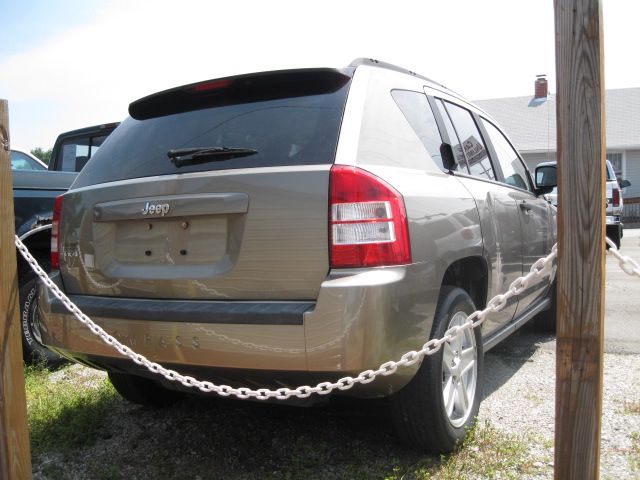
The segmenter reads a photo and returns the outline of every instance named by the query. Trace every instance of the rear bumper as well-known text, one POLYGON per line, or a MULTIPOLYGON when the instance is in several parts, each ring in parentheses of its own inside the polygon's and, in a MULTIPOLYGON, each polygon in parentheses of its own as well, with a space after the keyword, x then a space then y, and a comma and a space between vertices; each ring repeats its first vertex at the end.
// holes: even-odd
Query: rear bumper
POLYGON ((620 215, 606 215, 606 225, 608 226, 613 225, 617 226, 622 224, 620 215))
MULTIPOLYGON (((295 386, 357 374, 364 370, 378 368, 381 363, 398 358, 407 351, 417 349, 428 339, 438 290, 435 284, 432 293, 425 279, 427 267, 421 263, 407 266, 338 272, 331 275, 322 283, 316 302, 230 302, 145 300, 83 296, 75 296, 71 299, 94 321, 119 341, 153 361, 173 366, 182 373, 195 374, 204 379, 238 385, 268 387, 295 386)), ((115 349, 103 343, 69 313, 63 305, 44 288, 40 288, 39 305, 44 343, 68 357, 103 368, 145 374, 134 362, 124 362, 115 349)), ((414 376, 417 366, 402 368, 395 374, 347 392, 360 396, 382 396, 401 388, 414 376)), ((55 274, 51 277, 60 286, 60 278, 55 274)))
MULTIPOLYGON (((224 324, 268 325, 302 325, 305 312, 313 310, 314 302, 248 302, 157 300, 71 295, 69 297, 89 318, 134 318, 141 321, 178 323, 196 323, 209 325, 224 324)), ((52 298, 50 304, 51 312, 55 314, 68 314, 67 310, 63 303, 56 298, 52 298)))

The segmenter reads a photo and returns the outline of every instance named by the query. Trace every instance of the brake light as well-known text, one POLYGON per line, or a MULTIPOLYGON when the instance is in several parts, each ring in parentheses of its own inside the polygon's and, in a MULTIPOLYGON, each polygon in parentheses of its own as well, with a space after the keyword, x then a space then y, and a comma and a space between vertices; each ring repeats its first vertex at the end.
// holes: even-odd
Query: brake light
POLYGON ((330 263, 332 268, 362 267, 396 265, 411 263, 411 253, 407 218, 403 196, 380 178, 364 170, 349 166, 336 165, 331 168, 330 177, 330 263))
POLYGON ((613 190, 613 196, 612 203, 614 207, 616 207, 620 205, 620 194, 619 189, 614 187, 613 190))
POLYGON ((190 88, 192 92, 202 92, 223 89, 227 87, 231 84, 231 81, 227 79, 223 79, 221 80, 217 80, 200 83, 190 88))
POLYGON ((51 269, 56 270, 60 268, 60 222, 63 200, 63 196, 57 196, 54 203, 51 237, 51 269))

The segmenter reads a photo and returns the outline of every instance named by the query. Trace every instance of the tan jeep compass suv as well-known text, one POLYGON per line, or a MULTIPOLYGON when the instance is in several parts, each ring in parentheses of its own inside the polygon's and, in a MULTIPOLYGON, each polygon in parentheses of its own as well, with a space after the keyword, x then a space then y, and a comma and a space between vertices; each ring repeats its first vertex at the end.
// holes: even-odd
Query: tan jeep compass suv
MULTIPOLYGON (((554 210, 542 196, 516 150, 488 115, 446 88, 414 73, 372 60, 358 60, 345 69, 307 69, 242 75, 178 87, 132 102, 129 115, 81 172, 71 190, 57 200, 52 265, 57 270, 52 278, 84 312, 120 341, 150 359, 196 377, 235 386, 274 388, 333 381, 380 365, 463 323, 471 312, 486 305, 487 299, 504 292, 556 243, 554 210)), ((539 313, 554 321, 549 277, 531 285, 478 328, 450 341, 436 355, 343 393, 361 397, 388 397, 399 434, 417 447, 450 451, 474 420, 482 396, 483 353, 539 313)), ((42 288, 39 299, 42 316, 42 338, 49 347, 74 360, 107 370, 116 389, 127 399, 144 404, 163 404, 174 399, 177 387, 119 355, 73 318, 59 300, 42 288)))

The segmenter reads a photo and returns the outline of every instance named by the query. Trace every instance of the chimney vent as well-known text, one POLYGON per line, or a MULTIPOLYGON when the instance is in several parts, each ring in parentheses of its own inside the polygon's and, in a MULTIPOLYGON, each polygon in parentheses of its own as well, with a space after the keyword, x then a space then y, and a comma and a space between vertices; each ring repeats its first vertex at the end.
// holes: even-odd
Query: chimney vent
POLYGON ((546 99, 548 94, 548 83, 545 74, 541 75, 537 75, 535 83, 535 92, 534 99, 546 99))

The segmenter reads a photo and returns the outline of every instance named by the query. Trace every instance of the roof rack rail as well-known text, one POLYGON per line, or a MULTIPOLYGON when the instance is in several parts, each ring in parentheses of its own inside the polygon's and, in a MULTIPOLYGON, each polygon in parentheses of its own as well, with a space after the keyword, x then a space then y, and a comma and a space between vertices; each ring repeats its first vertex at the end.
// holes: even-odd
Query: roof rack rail
POLYGON ((446 88, 445 86, 429 78, 423 76, 414 72, 395 65, 374 59, 370 58, 361 58, 363 57, 354 59, 350 64, 349 67, 357 67, 363 65, 373 66, 387 69, 410 75, 427 81, 440 86, 446 88))

